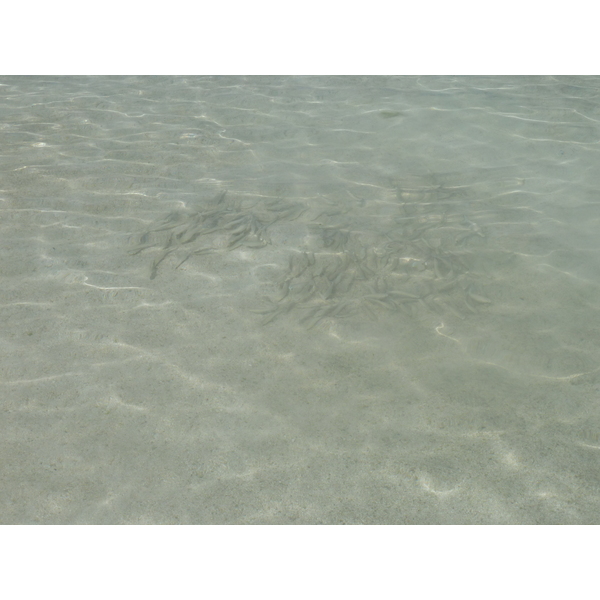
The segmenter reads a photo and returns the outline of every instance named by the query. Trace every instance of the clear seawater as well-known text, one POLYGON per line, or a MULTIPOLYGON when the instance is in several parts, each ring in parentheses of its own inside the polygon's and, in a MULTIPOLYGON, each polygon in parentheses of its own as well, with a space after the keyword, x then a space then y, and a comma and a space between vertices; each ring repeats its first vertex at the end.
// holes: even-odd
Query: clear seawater
POLYGON ((1 77, 0 84, 0 515, 1 523, 374 524, 588 524, 600 521, 600 77, 172 77, 1 77))

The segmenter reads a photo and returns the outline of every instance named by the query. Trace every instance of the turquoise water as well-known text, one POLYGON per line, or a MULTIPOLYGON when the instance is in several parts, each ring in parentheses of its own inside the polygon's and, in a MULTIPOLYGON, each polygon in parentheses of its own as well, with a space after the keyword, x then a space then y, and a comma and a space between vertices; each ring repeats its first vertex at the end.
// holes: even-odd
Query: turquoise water
POLYGON ((600 511, 599 170, 600 79, 587 77, 0 77, 0 281, 0 410, 0 511, 3 523, 598 523, 600 511))

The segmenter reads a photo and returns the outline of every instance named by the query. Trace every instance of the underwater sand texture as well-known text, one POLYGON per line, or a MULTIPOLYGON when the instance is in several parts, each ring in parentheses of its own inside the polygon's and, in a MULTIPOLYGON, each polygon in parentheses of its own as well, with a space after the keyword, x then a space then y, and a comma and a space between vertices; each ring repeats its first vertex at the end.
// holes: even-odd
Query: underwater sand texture
POLYGON ((35 77, 2 79, 0 218, 0 518, 3 523, 300 524, 600 523, 600 206, 599 199, 600 78, 455 78, 35 77))

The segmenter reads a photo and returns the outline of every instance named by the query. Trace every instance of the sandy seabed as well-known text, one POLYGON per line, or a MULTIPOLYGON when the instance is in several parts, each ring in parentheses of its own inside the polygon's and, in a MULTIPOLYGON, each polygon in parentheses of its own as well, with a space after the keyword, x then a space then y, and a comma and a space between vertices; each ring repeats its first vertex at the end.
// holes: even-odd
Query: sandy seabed
MULTIPOLYGON (((155 120, 146 120, 125 79, 70 78, 57 90, 40 81, 11 78, 14 95, 6 103, 4 181, 1 206, 0 306, 3 325, 0 334, 0 519, 1 523, 368 524, 579 524, 600 522, 600 371, 598 329, 597 206, 583 165, 571 182, 551 144, 534 143, 536 132, 518 130, 529 142, 510 148, 491 114, 479 124, 488 135, 484 153, 466 107, 462 129, 448 112, 432 127, 422 114, 422 102, 455 102, 432 95, 415 96, 409 80, 390 79, 379 90, 356 82, 351 103, 335 101, 349 91, 344 83, 313 79, 300 90, 292 77, 276 84, 258 78, 244 93, 224 79, 175 80, 168 85, 140 79, 155 120), (268 112, 259 90, 276 91, 280 113, 268 112), (34 106, 20 94, 29 85, 45 97, 34 106), (169 99, 186 95, 194 111, 169 99), (74 88, 83 92, 73 109, 74 88)), ((552 130, 559 147, 585 156, 581 129, 563 118, 552 130)))

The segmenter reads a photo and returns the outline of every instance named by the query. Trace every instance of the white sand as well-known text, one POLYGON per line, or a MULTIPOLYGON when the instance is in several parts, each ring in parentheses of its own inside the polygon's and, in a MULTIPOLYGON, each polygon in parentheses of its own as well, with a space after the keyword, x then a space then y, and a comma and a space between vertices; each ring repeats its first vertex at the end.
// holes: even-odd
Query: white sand
MULTIPOLYGON (((137 82, 157 104, 154 119, 114 114, 140 115, 150 106, 126 94, 131 82, 71 80, 50 90, 37 80, 11 79, 17 94, 39 86, 46 102, 34 108, 29 99, 9 106, 8 126, 0 134, 10 151, 3 159, 6 176, 1 197, 0 328, 0 522, 5 523, 223 523, 516 524, 600 522, 600 371, 597 206, 586 144, 597 134, 537 106, 535 93, 523 86, 532 128, 497 114, 515 109, 510 94, 482 98, 465 83, 464 96, 427 95, 410 80, 377 80, 372 85, 311 79, 278 92, 275 109, 255 90, 220 87, 233 82, 210 79, 163 88, 155 79, 137 82), (441 192, 413 191, 433 177, 443 186, 467 189, 452 208, 474 221, 484 234, 466 243, 477 257, 477 294, 492 301, 459 313, 422 310, 412 318, 399 312, 324 318, 309 330, 296 309, 263 326, 254 310, 276 296, 291 253, 319 251, 311 213, 270 226, 270 245, 193 256, 177 269, 185 248, 163 259, 153 280, 148 277, 157 247, 129 256, 130 238, 158 217, 204 205, 221 188, 238 198, 281 198, 310 206, 351 207, 330 220, 376 215, 388 224, 402 199, 423 204, 439 201, 441 192), (466 108, 477 102, 494 108, 475 116, 466 108), (562 151, 577 159, 577 167, 566 167, 562 151), (454 110, 425 114, 427 104, 454 110)), ((558 86, 545 88, 549 106, 566 102, 558 86)), ((266 95, 271 84, 262 78, 256 85, 266 95)), ((585 101, 570 97, 573 107, 585 111, 585 101)), ((362 239, 375 235, 365 224, 362 239)))

